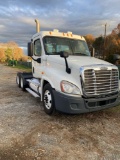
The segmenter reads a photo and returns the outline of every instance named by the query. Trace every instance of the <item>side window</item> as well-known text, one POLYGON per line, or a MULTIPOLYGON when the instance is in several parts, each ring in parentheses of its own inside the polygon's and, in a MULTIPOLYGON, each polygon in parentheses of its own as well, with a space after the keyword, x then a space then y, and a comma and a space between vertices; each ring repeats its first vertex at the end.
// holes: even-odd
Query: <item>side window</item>
POLYGON ((37 39, 34 43, 34 54, 37 56, 41 56, 42 52, 42 47, 41 46, 40 39, 37 39))

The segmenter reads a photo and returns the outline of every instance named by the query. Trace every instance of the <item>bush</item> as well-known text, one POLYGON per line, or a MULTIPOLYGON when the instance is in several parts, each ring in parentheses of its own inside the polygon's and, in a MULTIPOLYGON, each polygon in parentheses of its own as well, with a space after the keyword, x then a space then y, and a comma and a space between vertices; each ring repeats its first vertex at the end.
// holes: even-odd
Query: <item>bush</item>
POLYGON ((9 67, 10 66, 16 65, 15 66, 17 65, 17 60, 9 60, 8 63, 9 67))
POLYGON ((110 62, 110 63, 118 65, 116 64, 120 64, 120 60, 115 60, 117 55, 118 56, 120 55, 118 54, 111 54, 106 57, 106 61, 110 62))
POLYGON ((113 64, 115 63, 113 57, 113 55, 111 54, 107 56, 106 61, 107 61, 113 64))

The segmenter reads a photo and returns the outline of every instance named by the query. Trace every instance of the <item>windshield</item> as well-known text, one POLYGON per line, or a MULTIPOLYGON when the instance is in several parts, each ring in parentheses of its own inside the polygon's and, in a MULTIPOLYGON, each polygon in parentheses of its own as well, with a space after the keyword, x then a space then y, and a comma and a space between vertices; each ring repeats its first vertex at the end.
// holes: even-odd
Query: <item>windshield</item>
POLYGON ((61 51, 64 51, 69 53, 69 55, 84 56, 90 56, 90 54, 89 50, 85 41, 76 39, 62 38, 58 37, 54 37, 46 36, 48 37, 44 37, 44 44, 45 50, 47 55, 59 55, 61 51))

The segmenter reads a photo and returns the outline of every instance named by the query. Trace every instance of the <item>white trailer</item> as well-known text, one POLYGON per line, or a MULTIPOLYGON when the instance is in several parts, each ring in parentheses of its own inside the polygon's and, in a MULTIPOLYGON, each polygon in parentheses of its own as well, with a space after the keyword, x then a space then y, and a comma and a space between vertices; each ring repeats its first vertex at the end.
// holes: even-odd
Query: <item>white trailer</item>
POLYGON ((44 109, 47 114, 52 114, 55 110, 67 113, 74 114, 89 112, 95 111, 116 106, 120 103, 120 96, 119 77, 118 68, 114 65, 102 60, 95 58, 93 53, 90 53, 84 37, 79 35, 75 35, 71 32, 64 33, 57 30, 49 31, 39 31, 39 23, 36 19, 37 32, 32 38, 30 43, 28 43, 28 54, 32 59, 32 73, 17 73, 16 81, 19 87, 27 91, 35 97, 40 98, 43 103, 44 109))

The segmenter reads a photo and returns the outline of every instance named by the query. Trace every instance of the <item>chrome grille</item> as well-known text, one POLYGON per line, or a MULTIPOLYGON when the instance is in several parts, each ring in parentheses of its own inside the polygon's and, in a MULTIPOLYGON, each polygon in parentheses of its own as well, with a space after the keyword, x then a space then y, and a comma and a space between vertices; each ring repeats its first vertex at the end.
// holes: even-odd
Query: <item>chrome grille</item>
POLYGON ((88 70, 84 70, 84 74, 83 87, 83 91, 85 95, 90 96, 97 95, 101 95, 111 93, 117 92, 118 90, 118 70, 116 69, 109 69, 111 70, 103 69, 102 70, 96 69, 98 70, 92 69, 86 69, 88 70))

